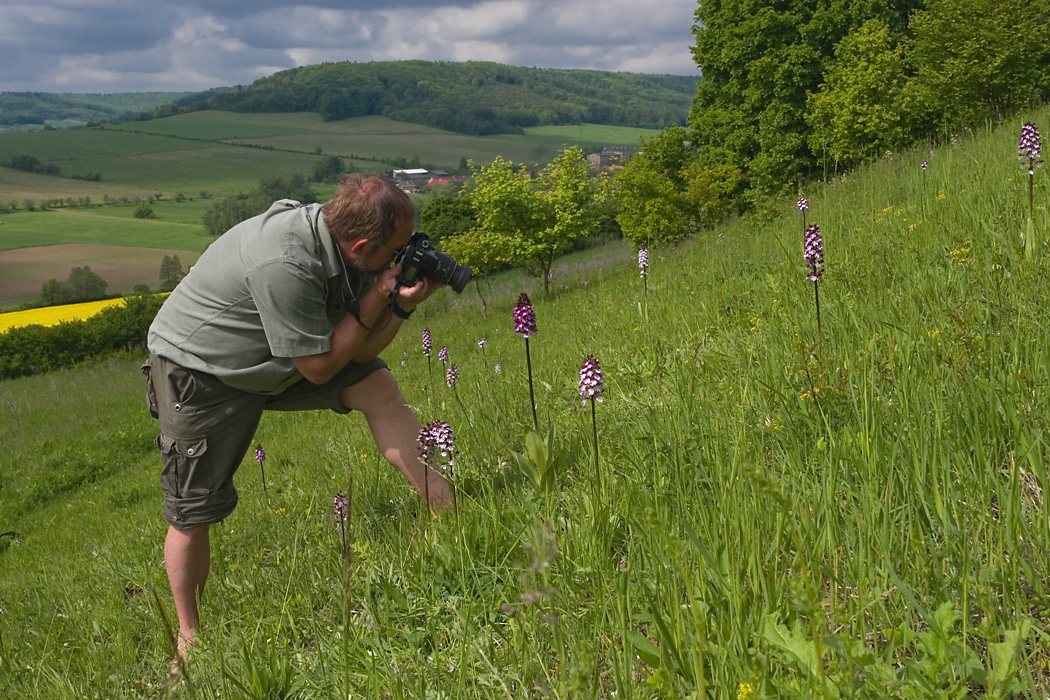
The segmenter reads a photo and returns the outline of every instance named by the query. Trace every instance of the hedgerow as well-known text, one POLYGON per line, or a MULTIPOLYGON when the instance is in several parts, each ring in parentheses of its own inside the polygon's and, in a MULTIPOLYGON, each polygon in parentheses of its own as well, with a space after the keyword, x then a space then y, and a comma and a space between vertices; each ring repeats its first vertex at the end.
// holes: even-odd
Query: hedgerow
POLYGON ((126 298, 123 305, 109 307, 85 320, 66 321, 54 326, 30 325, 12 329, 0 335, 0 380, 37 374, 71 366, 89 359, 99 358, 118 351, 144 347, 149 326, 163 302, 163 296, 141 295, 126 298))

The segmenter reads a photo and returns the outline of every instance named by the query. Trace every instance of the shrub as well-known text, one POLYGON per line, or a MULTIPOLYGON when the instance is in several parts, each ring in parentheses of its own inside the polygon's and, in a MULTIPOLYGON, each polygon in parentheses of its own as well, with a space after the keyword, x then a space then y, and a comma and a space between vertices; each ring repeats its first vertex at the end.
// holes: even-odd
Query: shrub
POLYGON ((125 298, 124 305, 108 307, 89 319, 65 322, 49 327, 32 325, 12 329, 0 335, 0 380, 43 373, 70 366, 88 359, 98 358, 118 351, 144 347, 149 326, 163 302, 163 296, 134 296, 125 298))

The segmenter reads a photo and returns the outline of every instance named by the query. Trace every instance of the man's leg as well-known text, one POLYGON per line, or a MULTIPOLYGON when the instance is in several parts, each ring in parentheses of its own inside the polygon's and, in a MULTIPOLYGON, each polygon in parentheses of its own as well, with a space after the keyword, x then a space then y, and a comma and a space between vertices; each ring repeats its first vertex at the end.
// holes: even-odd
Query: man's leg
POLYGON ((198 600, 203 592, 210 566, 210 546, 209 525, 203 525, 182 530, 169 526, 164 547, 165 563, 179 621, 178 652, 184 659, 187 654, 187 646, 195 642, 195 634, 199 624, 198 600))
POLYGON ((364 414, 376 444, 386 460, 399 469, 421 496, 429 498, 431 507, 442 508, 452 503, 447 482, 437 471, 425 469, 419 458, 418 436, 422 426, 404 399, 392 374, 386 368, 372 372, 366 379, 342 389, 341 398, 346 407, 364 414))

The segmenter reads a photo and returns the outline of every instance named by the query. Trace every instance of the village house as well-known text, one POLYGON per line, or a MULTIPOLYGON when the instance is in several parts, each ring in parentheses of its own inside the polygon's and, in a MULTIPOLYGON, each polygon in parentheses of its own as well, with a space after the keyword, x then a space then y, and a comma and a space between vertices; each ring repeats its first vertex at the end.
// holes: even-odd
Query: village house
POLYGON ((586 158, 589 163, 597 170, 610 166, 620 165, 626 162, 631 157, 630 148, 623 146, 605 146, 601 152, 589 154, 586 158))

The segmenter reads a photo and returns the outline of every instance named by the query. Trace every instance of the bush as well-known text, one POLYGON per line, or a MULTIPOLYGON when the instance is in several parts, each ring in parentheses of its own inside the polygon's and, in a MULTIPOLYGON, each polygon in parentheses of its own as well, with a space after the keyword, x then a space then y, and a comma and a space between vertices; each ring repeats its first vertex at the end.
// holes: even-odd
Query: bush
POLYGON ((70 366, 86 360, 105 356, 118 351, 145 347, 148 328, 164 300, 161 296, 135 296, 125 298, 125 305, 108 307, 89 319, 65 322, 49 327, 33 325, 12 329, 0 335, 0 380, 38 374, 70 366))

